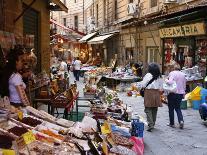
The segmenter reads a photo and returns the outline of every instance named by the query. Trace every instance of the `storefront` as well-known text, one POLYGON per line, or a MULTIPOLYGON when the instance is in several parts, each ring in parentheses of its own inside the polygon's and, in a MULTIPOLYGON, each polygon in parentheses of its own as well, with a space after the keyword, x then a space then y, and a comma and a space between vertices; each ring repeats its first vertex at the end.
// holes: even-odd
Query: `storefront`
POLYGON ((181 67, 190 68, 196 65, 198 65, 202 76, 206 76, 206 61, 207 47, 206 49, 207 42, 206 29, 206 25, 205 21, 200 21, 198 22, 190 22, 185 24, 181 24, 176 26, 166 27, 162 28, 159 30, 160 36, 163 40, 163 67, 165 68, 167 64, 171 63, 172 61, 176 61, 181 67))
POLYGON ((113 59, 114 59, 118 52, 118 40, 119 38, 117 34, 118 34, 118 31, 114 31, 116 32, 106 33, 108 34, 102 34, 98 36, 97 36, 87 42, 89 43, 87 44, 91 44, 93 52, 94 57, 101 57, 104 64, 110 66, 113 59))

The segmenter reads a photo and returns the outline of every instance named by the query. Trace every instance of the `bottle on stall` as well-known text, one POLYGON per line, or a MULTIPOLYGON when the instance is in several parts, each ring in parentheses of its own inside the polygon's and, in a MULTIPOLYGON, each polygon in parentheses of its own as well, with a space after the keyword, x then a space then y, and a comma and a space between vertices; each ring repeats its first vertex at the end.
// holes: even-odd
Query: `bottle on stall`
POLYGON ((128 121, 131 121, 132 117, 132 109, 130 105, 128 105, 127 108, 126 113, 127 111, 128 117, 128 121))

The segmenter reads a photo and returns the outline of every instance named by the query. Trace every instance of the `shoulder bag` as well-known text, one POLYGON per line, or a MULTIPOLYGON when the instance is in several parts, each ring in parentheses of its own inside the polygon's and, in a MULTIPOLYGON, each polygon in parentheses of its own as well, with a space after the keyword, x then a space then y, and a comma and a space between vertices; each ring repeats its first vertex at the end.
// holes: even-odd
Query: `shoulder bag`
POLYGON ((155 79, 153 78, 147 83, 146 87, 142 88, 141 87, 140 94, 143 98, 144 96, 144 92, 147 86, 152 83, 155 79))

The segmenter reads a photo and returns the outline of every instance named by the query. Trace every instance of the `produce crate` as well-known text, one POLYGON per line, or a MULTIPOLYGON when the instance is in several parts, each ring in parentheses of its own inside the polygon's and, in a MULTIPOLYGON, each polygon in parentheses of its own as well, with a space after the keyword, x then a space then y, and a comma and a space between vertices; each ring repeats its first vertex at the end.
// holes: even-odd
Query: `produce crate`
POLYGON ((187 109, 187 100, 182 100, 180 107, 182 109, 187 109))

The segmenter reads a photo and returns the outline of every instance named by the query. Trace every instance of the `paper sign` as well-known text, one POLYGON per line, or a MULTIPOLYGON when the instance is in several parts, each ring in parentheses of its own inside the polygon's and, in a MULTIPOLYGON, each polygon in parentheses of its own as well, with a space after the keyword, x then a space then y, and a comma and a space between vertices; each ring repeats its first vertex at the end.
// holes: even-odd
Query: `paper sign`
POLYGON ((22 135, 22 136, 24 140, 25 144, 29 144, 36 140, 35 135, 31 132, 33 131, 30 131, 26 133, 22 135))
POLYGON ((15 155, 15 151, 14 150, 2 149, 2 151, 3 155, 15 155))
POLYGON ((107 143, 104 141, 102 144, 102 148, 105 155, 108 155, 109 154, 108 151, 107 143))
POLYGON ((19 111, 18 114, 19 121, 20 120, 24 119, 23 118, 23 112, 19 111))
POLYGON ((101 125, 101 131, 104 135, 105 134, 111 133, 111 128, 107 121, 105 121, 103 125, 102 127, 101 125))

